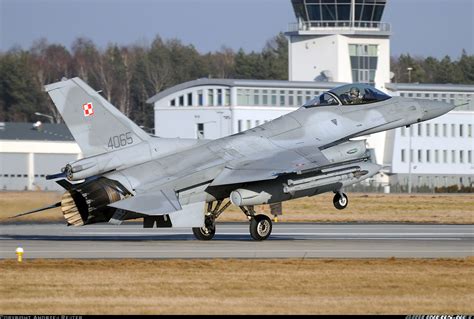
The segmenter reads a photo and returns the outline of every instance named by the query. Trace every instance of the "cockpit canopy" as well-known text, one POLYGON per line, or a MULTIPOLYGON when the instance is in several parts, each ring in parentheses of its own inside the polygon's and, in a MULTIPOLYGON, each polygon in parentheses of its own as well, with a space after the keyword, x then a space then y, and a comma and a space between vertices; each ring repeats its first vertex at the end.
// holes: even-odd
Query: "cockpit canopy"
POLYGON ((372 86, 365 84, 358 83, 354 84, 350 84, 341 86, 324 93, 317 97, 309 101, 302 106, 306 108, 322 106, 337 105, 355 105, 371 103, 382 101, 391 98, 390 96, 378 90, 372 86))

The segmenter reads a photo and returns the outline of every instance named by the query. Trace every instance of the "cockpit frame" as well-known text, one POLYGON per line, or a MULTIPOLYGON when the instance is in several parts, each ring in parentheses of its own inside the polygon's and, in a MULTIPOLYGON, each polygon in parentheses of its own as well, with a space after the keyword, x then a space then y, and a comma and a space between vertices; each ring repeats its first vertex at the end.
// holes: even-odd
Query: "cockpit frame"
POLYGON ((361 105, 383 101, 391 98, 392 97, 378 90, 374 87, 370 85, 361 83, 355 83, 353 84, 349 84, 337 87, 329 91, 325 92, 309 101, 304 104, 303 107, 307 108, 327 106, 344 106, 361 105))

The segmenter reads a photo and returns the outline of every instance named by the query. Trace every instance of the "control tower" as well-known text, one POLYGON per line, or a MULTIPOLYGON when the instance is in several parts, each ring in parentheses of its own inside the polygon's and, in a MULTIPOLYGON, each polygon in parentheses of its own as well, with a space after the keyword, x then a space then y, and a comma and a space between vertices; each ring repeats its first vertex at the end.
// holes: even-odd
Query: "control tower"
POLYGON ((383 13, 387 0, 291 0, 297 21, 289 25, 289 30, 286 34, 289 40, 289 81, 321 81, 344 82, 358 82, 371 84, 380 89, 385 90, 385 84, 390 82, 390 25, 381 21, 383 13))

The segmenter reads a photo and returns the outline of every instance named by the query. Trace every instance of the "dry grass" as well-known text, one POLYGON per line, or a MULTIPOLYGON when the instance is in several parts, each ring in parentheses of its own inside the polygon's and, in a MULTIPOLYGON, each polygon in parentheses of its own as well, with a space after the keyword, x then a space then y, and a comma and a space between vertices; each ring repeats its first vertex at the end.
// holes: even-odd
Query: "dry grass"
MULTIPOLYGON (((325 194, 288 201, 283 203, 284 215, 279 218, 281 221, 300 222, 400 222, 437 223, 460 224, 474 224, 474 194, 453 195, 423 194, 412 195, 404 194, 377 194, 349 193, 349 205, 345 210, 339 211, 332 206, 332 194, 325 194)), ((61 193, 47 192, 0 192, 0 222, 6 222, 5 218, 21 212, 49 205, 60 200, 61 193)), ((19 218, 14 221, 64 221, 60 209, 55 209, 19 218)), ((238 208, 231 206, 219 219, 219 221, 244 221, 244 216, 238 208)), ((269 213, 268 206, 255 207, 258 211, 269 213)))
POLYGON ((12 260, 0 260, 0 313, 23 314, 29 313, 42 314, 276 314, 408 314, 419 314, 474 313, 474 258, 434 260, 392 259, 380 260, 49 260, 27 260, 21 265, 12 260))

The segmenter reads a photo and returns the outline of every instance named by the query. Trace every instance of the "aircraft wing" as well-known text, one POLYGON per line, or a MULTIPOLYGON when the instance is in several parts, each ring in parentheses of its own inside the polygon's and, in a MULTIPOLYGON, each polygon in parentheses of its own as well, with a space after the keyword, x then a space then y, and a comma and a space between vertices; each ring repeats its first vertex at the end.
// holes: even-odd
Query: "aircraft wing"
POLYGON ((273 152, 257 159, 253 159, 245 158, 230 162, 218 176, 212 181, 211 186, 251 182, 256 181, 274 179, 283 174, 295 173, 329 164, 328 160, 318 148, 302 148, 295 150, 286 150, 274 153, 273 152))

